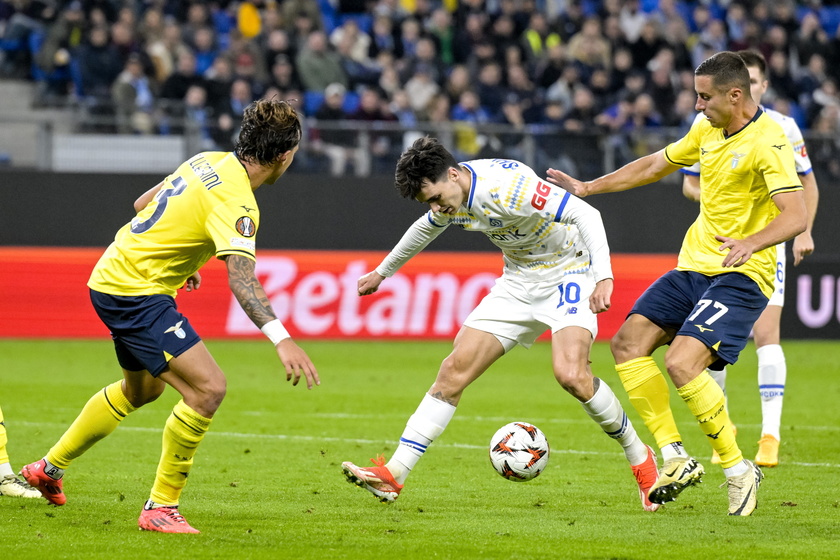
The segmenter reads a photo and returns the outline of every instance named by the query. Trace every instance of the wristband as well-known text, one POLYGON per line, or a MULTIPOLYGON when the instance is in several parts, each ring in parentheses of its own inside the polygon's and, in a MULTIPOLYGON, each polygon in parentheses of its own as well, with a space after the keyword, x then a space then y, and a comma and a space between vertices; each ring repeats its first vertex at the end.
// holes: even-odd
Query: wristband
POLYGON ((290 335, 279 319, 275 319, 263 325, 260 329, 275 346, 283 340, 290 337, 290 335))

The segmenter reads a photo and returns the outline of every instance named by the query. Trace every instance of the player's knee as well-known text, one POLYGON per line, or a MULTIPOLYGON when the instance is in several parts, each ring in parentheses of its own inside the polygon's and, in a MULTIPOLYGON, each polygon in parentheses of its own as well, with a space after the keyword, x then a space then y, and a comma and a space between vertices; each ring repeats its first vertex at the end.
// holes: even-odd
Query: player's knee
POLYGON ((620 330, 610 341, 610 348, 616 364, 620 364, 641 356, 638 345, 634 343, 633 339, 624 332, 620 330))
POLYGON ((587 369, 584 365, 564 363, 566 364, 555 364, 554 369, 555 378, 562 388, 574 396, 579 400, 589 400, 586 398, 592 394, 592 379, 587 369))

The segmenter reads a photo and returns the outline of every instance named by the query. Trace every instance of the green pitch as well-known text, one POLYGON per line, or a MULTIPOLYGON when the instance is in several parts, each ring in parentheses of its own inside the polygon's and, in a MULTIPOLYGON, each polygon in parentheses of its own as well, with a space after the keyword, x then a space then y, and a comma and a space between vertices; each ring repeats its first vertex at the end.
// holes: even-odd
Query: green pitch
MULTIPOLYGON (((344 480, 339 464, 347 459, 362 465, 379 452, 390 456, 407 420, 430 385, 450 343, 301 342, 318 367, 323 385, 311 391, 286 383, 277 358, 268 342, 207 342, 228 377, 228 394, 198 453, 180 509, 201 535, 162 535, 138 531, 135 521, 151 486, 159 453, 162 426, 178 396, 169 388, 162 398, 128 417, 117 431, 75 462, 64 477, 68 504, 58 509, 40 501, 0 497, 0 559, 69 558, 124 560, 135 558, 372 558, 530 559, 535 558, 683 558, 691 560, 734 558, 837 558, 840 543, 840 343, 785 342, 789 370, 783 421, 782 466, 767 470, 756 513, 750 518, 728 518, 722 470, 707 462, 712 451, 682 402, 672 392, 672 403, 687 446, 708 468, 704 482, 652 515, 641 510, 634 479, 616 444, 597 429, 574 399, 561 390, 551 374, 548 345, 511 352, 468 389, 451 424, 420 461, 397 502, 386 505, 344 480), (496 429, 513 419, 533 422, 545 432, 553 450, 546 472, 528 484, 507 482, 493 471, 487 457, 487 442, 496 429)), ((8 447, 14 469, 41 457, 63 432, 93 392, 119 377, 110 342, 0 341, 0 400, 9 434, 8 447)), ((738 440, 747 457, 754 456, 760 431, 754 348, 750 345, 729 375, 730 412, 739 429, 738 440)), ((620 388, 606 344, 595 345, 592 369, 612 385, 645 442, 654 443, 620 388)))

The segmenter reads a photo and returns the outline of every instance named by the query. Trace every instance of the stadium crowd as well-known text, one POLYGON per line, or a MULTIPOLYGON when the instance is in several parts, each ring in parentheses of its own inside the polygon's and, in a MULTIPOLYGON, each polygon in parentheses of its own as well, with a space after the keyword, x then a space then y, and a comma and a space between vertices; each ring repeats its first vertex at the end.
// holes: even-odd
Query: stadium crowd
MULTIPOLYGON (((551 125, 570 132, 623 132, 660 127, 688 128, 694 117, 693 69, 709 55, 722 50, 755 49, 767 58, 770 87, 764 102, 796 119, 802 129, 840 138, 840 6, 817 0, 796 3, 791 0, 475 0, 297 0, 251 2, 148 0, 0 0, 0 76, 34 79, 38 84, 37 104, 76 104, 116 122, 115 132, 177 134, 188 122, 199 130, 206 148, 231 149, 244 108, 252 100, 268 96, 297 100, 304 115, 323 121, 381 121, 398 123, 408 129, 420 123, 502 123, 515 130, 534 125, 551 125)), ((359 176, 369 172, 370 155, 387 154, 392 138, 383 133, 360 147, 352 130, 326 128, 312 135, 312 146, 328 156, 335 175, 350 161, 359 176)), ((482 149, 474 136, 459 141, 460 156, 473 157, 482 149)))

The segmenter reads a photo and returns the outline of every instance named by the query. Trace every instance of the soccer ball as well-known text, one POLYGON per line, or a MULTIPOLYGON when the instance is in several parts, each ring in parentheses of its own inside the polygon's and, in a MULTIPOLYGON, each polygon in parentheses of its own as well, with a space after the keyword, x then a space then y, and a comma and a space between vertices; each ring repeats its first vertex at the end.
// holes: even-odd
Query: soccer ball
POLYGON ((534 425, 524 422, 512 422, 499 429, 490 440, 489 455, 490 461, 494 469, 503 477, 512 481, 528 481, 539 475, 546 467, 549 457, 549 445, 543 432, 534 425))

